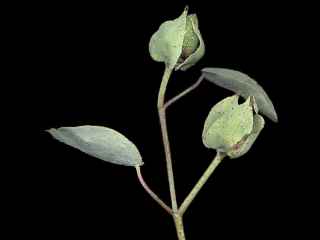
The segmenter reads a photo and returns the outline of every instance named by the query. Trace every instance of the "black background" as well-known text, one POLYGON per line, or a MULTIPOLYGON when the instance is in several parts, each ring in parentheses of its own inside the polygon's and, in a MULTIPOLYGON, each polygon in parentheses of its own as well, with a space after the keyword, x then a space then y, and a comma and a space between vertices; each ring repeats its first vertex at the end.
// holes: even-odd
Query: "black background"
MULTIPOLYGON (((155 239, 175 239, 175 229, 171 219, 143 190, 138 182, 133 168, 113 165, 86 155, 53 139, 44 130, 61 126, 100 125, 111 127, 124 134, 138 146, 145 163, 142 169, 145 179, 151 187, 165 202, 170 203, 163 150, 156 106, 157 94, 165 64, 152 61, 148 51, 149 39, 163 21, 179 17, 186 3, 182 2, 167 5, 151 1, 145 2, 99 4, 89 3, 29 5, 17 24, 17 48, 20 52, 16 59, 21 67, 15 71, 24 76, 25 82, 19 85, 21 99, 18 112, 20 121, 21 131, 30 135, 29 128, 36 139, 21 137, 30 144, 16 173, 18 177, 13 220, 22 224, 21 232, 44 238, 87 236, 91 239, 155 239)), ((225 239, 233 235, 240 237, 279 236, 298 231, 294 226, 298 209, 293 212, 294 184, 290 168, 293 160, 285 153, 293 141, 289 136, 292 125, 289 116, 290 107, 287 93, 283 94, 286 88, 285 73, 294 67, 289 59, 294 55, 289 39, 295 26, 290 8, 285 11, 278 4, 236 5, 229 3, 199 1, 199 4, 189 3, 190 13, 197 13, 201 32, 206 45, 206 54, 198 64, 185 72, 175 72, 168 86, 167 99, 174 96, 196 81, 203 67, 223 67, 241 71, 255 78, 264 88, 272 100, 279 116, 279 124, 266 119, 266 126, 251 150, 244 156, 235 160, 227 160, 222 163, 193 203, 184 216, 187 239, 225 239)), ((204 81, 198 88, 168 109, 168 127, 171 143, 178 201, 182 201, 216 153, 202 146, 201 134, 204 121, 213 104, 232 93, 204 81)), ((291 87, 297 87, 292 78, 291 87)), ((18 8, 23 12, 24 6, 18 8)))

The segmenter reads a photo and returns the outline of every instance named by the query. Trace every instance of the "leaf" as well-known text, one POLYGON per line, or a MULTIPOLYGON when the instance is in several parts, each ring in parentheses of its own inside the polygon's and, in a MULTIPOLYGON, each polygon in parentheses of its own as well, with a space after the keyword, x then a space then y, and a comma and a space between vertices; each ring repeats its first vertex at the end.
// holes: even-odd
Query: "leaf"
POLYGON ((162 23, 159 28, 157 32, 153 34, 150 40, 149 45, 149 51, 151 56, 153 60, 160 62, 165 62, 167 68, 173 69, 176 64, 177 63, 182 51, 182 47, 185 33, 186 29, 186 19, 188 10, 187 6, 181 15, 181 16, 176 19, 162 23))
POLYGON ((54 138, 83 152, 100 159, 111 163, 123 165, 128 166, 140 166, 143 164, 141 156, 136 146, 128 139, 120 133, 112 129, 106 127, 98 126, 93 126, 85 125, 87 126, 67 127, 61 127, 57 129, 52 128, 52 129, 47 130, 54 138))
POLYGON ((266 93, 263 89, 257 82, 247 75, 238 71, 233 70, 229 69, 219 68, 203 68, 202 72, 205 78, 210 81, 221 87, 228 89, 245 98, 247 98, 250 96, 254 96, 258 107, 260 112, 275 122, 278 122, 277 114, 272 103, 270 99, 266 93))

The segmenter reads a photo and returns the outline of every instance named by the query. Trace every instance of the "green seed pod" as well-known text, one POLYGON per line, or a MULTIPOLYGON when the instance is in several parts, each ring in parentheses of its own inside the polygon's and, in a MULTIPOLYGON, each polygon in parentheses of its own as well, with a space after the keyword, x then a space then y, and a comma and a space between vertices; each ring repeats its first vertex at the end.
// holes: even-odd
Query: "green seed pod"
POLYGON ((198 28, 198 22, 196 14, 187 15, 188 9, 187 6, 181 16, 174 20, 164 22, 156 33, 154 33, 150 40, 149 47, 149 51, 151 56, 153 60, 160 62, 164 62, 167 68, 178 70, 186 70, 195 64, 201 59, 205 52, 205 48, 200 32, 198 28))
POLYGON ((218 150, 218 151, 226 153, 231 158, 236 158, 241 156, 249 150, 263 128, 264 126, 264 120, 258 113, 257 105, 256 105, 254 97, 248 97, 244 103, 238 105, 238 96, 234 95, 223 100, 214 106, 211 110, 205 122, 202 136, 203 142, 206 147, 218 150))
POLYGON ((237 158, 243 155, 248 152, 251 147, 255 141, 262 129, 263 129, 265 122, 262 116, 261 116, 257 114, 255 116, 254 114, 253 125, 253 129, 251 133, 245 137, 238 143, 231 148, 227 153, 230 158, 237 158))
POLYGON ((195 52, 199 45, 199 39, 195 32, 194 31, 193 22, 197 23, 197 16, 194 14, 190 14, 192 15, 188 15, 186 21, 186 31, 183 42, 182 51, 181 56, 180 57, 185 59, 189 56, 194 52, 195 52))

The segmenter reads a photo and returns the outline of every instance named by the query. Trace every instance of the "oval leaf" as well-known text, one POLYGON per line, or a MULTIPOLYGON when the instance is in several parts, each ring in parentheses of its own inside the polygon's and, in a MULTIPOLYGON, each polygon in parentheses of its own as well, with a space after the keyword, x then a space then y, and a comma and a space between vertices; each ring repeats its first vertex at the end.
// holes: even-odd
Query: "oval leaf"
POLYGON ((250 96, 254 96, 260 112, 272 120, 272 121, 277 122, 278 120, 277 114, 272 103, 270 99, 266 93, 263 89, 257 82, 247 75, 238 71, 233 70, 229 69, 219 68, 203 68, 202 72, 205 78, 219 86, 232 91, 241 96, 247 98, 250 96))
POLYGON ((106 127, 98 126, 93 126, 85 125, 87 126, 67 127, 61 127, 57 129, 52 128, 52 129, 47 130, 54 138, 64 143, 90 155, 105 161, 117 164, 128 166, 140 166, 143 164, 141 156, 136 146, 128 139, 120 133, 112 129, 106 127))

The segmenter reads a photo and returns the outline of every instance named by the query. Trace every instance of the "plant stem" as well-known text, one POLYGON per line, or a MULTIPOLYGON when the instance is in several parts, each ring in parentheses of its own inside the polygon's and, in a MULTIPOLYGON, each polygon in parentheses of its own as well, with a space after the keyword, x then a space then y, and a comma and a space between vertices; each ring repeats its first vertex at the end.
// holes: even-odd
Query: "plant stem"
POLYGON ((185 90, 165 103, 164 108, 166 109, 172 104, 187 94, 193 90, 198 87, 203 80, 204 79, 204 75, 201 75, 197 82, 196 82, 189 87, 185 90))
POLYGON ((171 204, 173 213, 176 213, 178 210, 175 188, 173 170, 172 164, 170 147, 167 129, 166 119, 166 115, 164 105, 164 101, 166 89, 170 76, 172 72, 172 69, 166 67, 163 76, 159 91, 158 98, 158 105, 157 103, 160 122, 162 136, 165 153, 165 155, 167 170, 169 185, 171 201, 171 204))
POLYGON ((158 96, 158 100, 157 104, 158 108, 159 109, 163 108, 164 104, 166 88, 172 72, 174 70, 166 67, 164 72, 163 75, 159 91, 158 96))
POLYGON ((218 166, 225 156, 225 154, 218 151, 215 157, 209 166, 203 174, 199 180, 193 188, 189 194, 185 199, 179 209, 178 213, 179 213, 182 217, 185 212, 196 196, 201 189, 207 181, 216 168, 218 166))
POLYGON ((150 188, 146 183, 143 178, 141 171, 140 166, 136 166, 136 170, 139 181, 140 182, 142 186, 151 197, 165 210, 170 214, 172 215, 172 211, 171 208, 164 203, 150 188))
POLYGON ((173 215, 176 229, 178 238, 179 240, 183 240, 187 239, 185 237, 183 221, 182 216, 179 214, 175 214, 173 215))

